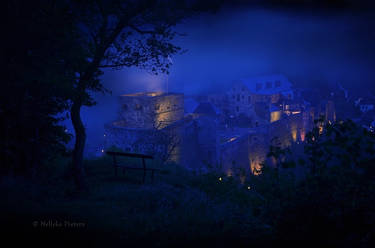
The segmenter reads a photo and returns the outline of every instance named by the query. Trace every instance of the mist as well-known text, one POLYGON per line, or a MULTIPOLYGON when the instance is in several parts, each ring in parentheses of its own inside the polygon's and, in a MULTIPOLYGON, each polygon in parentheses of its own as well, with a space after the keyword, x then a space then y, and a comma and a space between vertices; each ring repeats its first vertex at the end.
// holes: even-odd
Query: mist
MULTIPOLYGON (((374 18, 371 12, 342 10, 329 11, 247 7, 235 8, 222 8, 217 14, 206 14, 186 21, 176 27, 177 32, 187 34, 176 38, 176 44, 187 51, 172 58, 173 64, 169 75, 153 75, 148 72, 133 68, 121 70, 106 70, 103 76, 103 85, 113 93, 106 95, 98 94, 94 96, 97 102, 96 106, 82 109, 82 117, 87 129, 87 144, 89 150, 99 151, 104 132, 104 124, 115 119, 117 111, 117 95, 142 91, 165 91, 182 92, 187 95, 223 92, 230 87, 232 81, 240 78, 259 75, 279 73, 286 75, 295 86, 314 87, 339 83, 352 90, 366 89, 374 83, 375 73, 373 69, 375 50, 374 18)), ((73 133, 70 123, 67 123, 68 130, 73 133)))

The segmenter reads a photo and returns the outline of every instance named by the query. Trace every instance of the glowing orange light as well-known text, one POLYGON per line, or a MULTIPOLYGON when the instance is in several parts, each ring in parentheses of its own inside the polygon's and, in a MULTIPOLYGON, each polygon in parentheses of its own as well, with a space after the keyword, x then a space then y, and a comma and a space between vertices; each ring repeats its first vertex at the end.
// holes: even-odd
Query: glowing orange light
POLYGON ((260 161, 262 161, 258 158, 256 159, 251 161, 250 165, 251 171, 252 171, 255 176, 256 174, 256 176, 261 174, 262 172, 261 173, 262 166, 260 161))
POLYGON ((319 134, 322 134, 323 132, 323 126, 321 126, 323 125, 319 126, 319 134))
POLYGON ((296 129, 292 129, 291 133, 292 135, 293 142, 296 142, 297 138, 297 130, 296 129))
POLYGON ((270 121, 271 123, 277 121, 281 119, 281 112, 279 111, 273 111, 275 112, 271 112, 270 117, 270 121))

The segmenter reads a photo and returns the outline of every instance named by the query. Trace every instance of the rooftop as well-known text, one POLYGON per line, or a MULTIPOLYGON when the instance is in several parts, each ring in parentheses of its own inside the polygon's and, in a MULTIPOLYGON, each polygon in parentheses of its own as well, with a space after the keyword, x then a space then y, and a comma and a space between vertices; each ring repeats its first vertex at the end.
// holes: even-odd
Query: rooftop
POLYGON ((292 85, 290 81, 283 75, 279 74, 275 74, 273 75, 261 76, 248 78, 244 78, 239 80, 238 81, 246 86, 250 92, 257 94, 265 95, 274 94, 282 92, 291 90, 292 85))

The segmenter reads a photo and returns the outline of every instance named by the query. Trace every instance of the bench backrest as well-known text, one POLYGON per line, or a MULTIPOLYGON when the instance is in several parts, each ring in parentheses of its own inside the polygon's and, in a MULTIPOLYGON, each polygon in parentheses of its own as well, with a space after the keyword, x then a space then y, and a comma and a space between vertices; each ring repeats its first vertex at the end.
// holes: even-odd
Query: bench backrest
POLYGON ((153 159, 154 157, 150 155, 140 154, 132 153, 116 152, 111 151, 107 151, 105 152, 109 155, 122 156, 129 157, 142 158, 149 159, 153 159))

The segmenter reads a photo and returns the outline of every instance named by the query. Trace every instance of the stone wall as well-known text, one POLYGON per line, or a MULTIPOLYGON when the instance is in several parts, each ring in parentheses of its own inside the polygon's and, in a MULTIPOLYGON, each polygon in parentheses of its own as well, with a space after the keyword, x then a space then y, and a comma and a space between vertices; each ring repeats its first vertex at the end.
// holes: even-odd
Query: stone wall
POLYGON ((227 98, 229 103, 230 109, 230 114, 237 116, 241 114, 245 114, 246 116, 250 117, 254 116, 254 110, 253 105, 251 101, 251 94, 248 89, 244 85, 240 83, 236 83, 227 94, 227 98))
POLYGON ((267 160, 267 155, 271 143, 274 145, 278 144, 284 148, 290 146, 294 141, 295 143, 304 142, 306 133, 313 127, 312 120, 308 112, 303 112, 303 113, 287 116, 285 116, 281 119, 268 125, 250 129, 248 133, 239 137, 233 141, 222 144, 219 151, 220 156, 219 157, 220 165, 224 173, 231 175, 241 170, 247 173, 254 173, 261 168, 262 163, 267 160))
POLYGON ((178 163, 190 169, 198 169, 210 166, 216 166, 218 158, 217 139, 217 121, 213 118, 202 116, 199 117, 191 115, 184 118, 162 129, 137 129, 120 126, 115 126, 116 122, 105 125, 105 148, 106 150, 114 146, 124 151, 137 153, 150 154, 160 159, 164 162, 173 162, 178 163))
POLYGON ((231 142, 226 142, 220 146, 220 165, 224 173, 229 176, 233 176, 233 175, 242 177, 250 173, 254 173, 255 171, 260 169, 260 164, 266 159, 266 155, 268 151, 269 144, 268 139, 268 127, 258 127, 260 128, 255 128, 250 132, 238 138, 231 142))
POLYGON ((149 129, 128 129, 130 128, 116 126, 111 123, 105 125, 105 139, 104 146, 105 150, 107 150, 114 146, 126 152, 139 153, 143 153, 147 154, 154 155, 159 151, 161 151, 165 149, 161 144, 157 144, 155 141, 159 138, 157 133, 153 130, 149 129), (147 139, 143 139, 142 137, 147 137, 147 139))
POLYGON ((118 121, 122 121, 123 125, 129 128, 136 128, 147 129, 156 128, 160 129, 182 118, 184 114, 184 98, 183 94, 167 94, 155 92, 145 93, 130 94, 119 96, 119 102, 118 121))
POLYGON ((183 127, 183 136, 181 148, 181 154, 180 163, 185 167, 192 169, 197 169, 205 167, 216 167, 218 162, 218 144, 217 125, 217 121, 213 118, 206 116, 200 116, 194 118, 188 123, 183 127))

